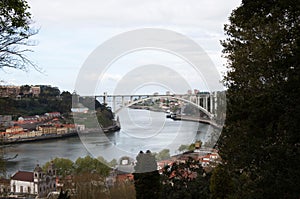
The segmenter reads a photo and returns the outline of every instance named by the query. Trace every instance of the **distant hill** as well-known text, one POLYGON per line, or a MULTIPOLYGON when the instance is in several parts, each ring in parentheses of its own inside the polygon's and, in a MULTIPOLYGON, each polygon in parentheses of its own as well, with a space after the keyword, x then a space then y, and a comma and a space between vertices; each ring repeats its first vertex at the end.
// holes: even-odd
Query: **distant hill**
MULTIPOLYGON (((26 92, 20 93, 16 96, 10 97, 0 97, 0 115, 12 115, 13 120, 17 120, 21 116, 42 115, 47 112, 59 112, 68 120, 66 121, 72 122, 71 107, 72 109, 72 95, 70 92, 66 91, 61 92, 57 87, 45 86, 40 86, 40 92, 38 95, 34 95, 24 94, 26 92)), ((91 110, 96 110, 98 119, 101 124, 105 127, 111 125, 114 117, 112 112, 110 108, 105 106, 101 104, 93 98, 88 98, 78 97, 81 104, 91 110)), ((30 86, 21 86, 21 88, 27 87, 28 91, 30 86)))

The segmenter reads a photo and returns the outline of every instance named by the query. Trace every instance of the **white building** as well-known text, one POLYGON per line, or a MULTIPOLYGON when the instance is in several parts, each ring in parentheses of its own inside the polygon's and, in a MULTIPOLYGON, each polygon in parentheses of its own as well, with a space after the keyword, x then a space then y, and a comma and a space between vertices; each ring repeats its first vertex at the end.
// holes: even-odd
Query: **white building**
POLYGON ((10 181, 11 189, 12 192, 17 195, 35 195, 39 197, 44 197, 48 195, 48 193, 49 193, 56 190, 56 172, 53 165, 52 162, 48 168, 48 169, 47 173, 44 173, 39 165, 37 165, 33 172, 23 171, 18 171, 12 176, 10 181))
POLYGON ((45 113, 45 115, 52 118, 56 117, 60 117, 61 116, 60 112, 48 112, 50 113, 45 113))
POLYGON ((74 113, 87 113, 89 109, 85 107, 80 107, 78 108, 71 108, 71 111, 74 113))

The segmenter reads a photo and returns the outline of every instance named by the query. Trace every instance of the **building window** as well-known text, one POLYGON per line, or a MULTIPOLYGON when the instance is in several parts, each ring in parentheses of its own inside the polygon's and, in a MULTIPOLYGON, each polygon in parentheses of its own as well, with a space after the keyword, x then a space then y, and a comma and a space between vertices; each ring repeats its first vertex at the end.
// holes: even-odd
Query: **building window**
POLYGON ((27 193, 29 193, 30 195, 31 191, 30 187, 27 187, 27 193))
POLYGON ((20 186, 20 193, 23 193, 23 186, 20 186))

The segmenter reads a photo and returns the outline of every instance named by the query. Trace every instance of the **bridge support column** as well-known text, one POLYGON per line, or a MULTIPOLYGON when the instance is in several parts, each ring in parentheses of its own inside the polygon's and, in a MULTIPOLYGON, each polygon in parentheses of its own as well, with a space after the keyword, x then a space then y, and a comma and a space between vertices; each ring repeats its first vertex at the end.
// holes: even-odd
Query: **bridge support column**
POLYGON ((210 103, 210 108, 209 112, 213 114, 213 96, 211 93, 209 97, 210 98, 210 102, 209 105, 210 103))
POLYGON ((113 111, 117 110, 116 109, 116 98, 117 97, 113 96, 113 111))
POLYGON ((205 109, 208 110, 208 98, 209 97, 205 96, 205 109))
POLYGON ((217 114, 217 107, 218 109, 217 105, 218 101, 217 103, 217 92, 214 92, 214 114, 217 114))
POLYGON ((120 97, 122 98, 122 103, 121 101, 123 107, 125 104, 124 96, 120 97))
POLYGON ((206 107, 206 97, 204 97, 206 96, 202 97, 202 106, 204 109, 208 109, 206 107))
POLYGON ((200 97, 196 96, 196 104, 199 105, 200 105, 200 97))
POLYGON ((103 100, 103 104, 106 104, 107 93, 105 92, 104 91, 103 100))
POLYGON ((133 96, 130 96, 130 103, 134 102, 133 101, 133 96))

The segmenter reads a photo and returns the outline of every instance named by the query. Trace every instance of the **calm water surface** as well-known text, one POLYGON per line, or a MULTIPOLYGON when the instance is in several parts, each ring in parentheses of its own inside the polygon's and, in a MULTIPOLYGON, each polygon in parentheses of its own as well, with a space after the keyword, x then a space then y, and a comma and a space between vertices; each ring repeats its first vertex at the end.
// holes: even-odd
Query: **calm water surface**
POLYGON ((140 150, 146 150, 150 149, 151 151, 158 152, 166 148, 170 149, 170 153, 174 154, 178 153, 177 149, 182 144, 189 144, 198 139, 205 141, 209 135, 212 128, 208 125, 184 121, 174 121, 165 117, 165 113, 159 112, 152 112, 145 110, 125 109, 118 114, 121 124, 121 130, 117 132, 106 134, 99 132, 101 131, 87 134, 83 134, 79 137, 73 137, 60 140, 52 140, 6 146, 4 149, 7 157, 12 157, 18 154, 17 158, 10 161, 7 166, 7 170, 8 176, 18 170, 24 170, 31 171, 38 164, 42 165, 46 162, 56 157, 68 158, 74 161, 79 157, 90 155, 95 157, 102 156, 109 161, 114 158, 118 159, 123 156, 128 156, 135 158, 140 150))

